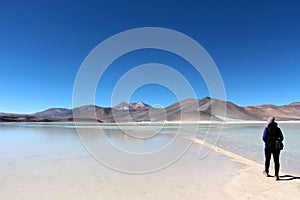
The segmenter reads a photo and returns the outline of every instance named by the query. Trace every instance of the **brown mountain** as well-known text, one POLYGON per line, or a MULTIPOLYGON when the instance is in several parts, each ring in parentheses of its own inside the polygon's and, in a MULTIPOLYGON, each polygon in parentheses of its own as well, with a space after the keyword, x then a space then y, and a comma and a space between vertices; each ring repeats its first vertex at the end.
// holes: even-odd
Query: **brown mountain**
POLYGON ((279 106, 271 105, 251 106, 249 106, 245 107, 246 110, 253 115, 259 117, 257 118, 265 119, 269 117, 269 116, 273 116, 277 118, 279 120, 299 120, 300 118, 300 102, 295 102, 288 105, 279 106))
POLYGON ((189 121, 192 117, 197 111, 200 115, 200 120, 226 120, 230 119, 234 120, 253 120, 258 119, 250 113, 245 110, 245 108, 238 106, 230 102, 214 99, 207 97, 202 99, 187 99, 180 102, 174 104, 166 108, 171 120, 175 118, 178 119, 179 117, 175 115, 179 115, 182 113, 184 114, 181 116, 189 116, 189 121))
POLYGON ((148 110, 152 107, 151 106, 143 102, 133 103, 129 103, 123 102, 113 107, 114 110, 129 110, 133 111, 142 110, 148 110))
POLYGON ((72 117, 72 110, 64 108, 50 108, 52 109, 48 109, 44 111, 35 113, 34 116, 40 117, 57 118, 61 118, 72 117))
POLYGON ((85 121, 112 122, 128 122, 132 121, 136 122, 143 121, 181 121, 210 120, 216 121, 243 120, 266 120, 269 116, 273 116, 280 120, 300 120, 300 102, 295 102, 288 105, 280 106, 271 105, 249 106, 244 107, 238 106, 234 103, 206 97, 202 99, 187 99, 173 104, 165 108, 154 108, 142 102, 136 103, 127 103, 123 102, 113 107, 104 108, 102 107, 91 105, 80 106, 73 109, 59 108, 53 108, 40 112, 29 115, 10 114, 0 113, 0 122, 15 121, 15 122, 22 121, 71 121, 74 117, 78 120, 85 121), (224 108, 226 108, 226 113, 224 112, 224 108))

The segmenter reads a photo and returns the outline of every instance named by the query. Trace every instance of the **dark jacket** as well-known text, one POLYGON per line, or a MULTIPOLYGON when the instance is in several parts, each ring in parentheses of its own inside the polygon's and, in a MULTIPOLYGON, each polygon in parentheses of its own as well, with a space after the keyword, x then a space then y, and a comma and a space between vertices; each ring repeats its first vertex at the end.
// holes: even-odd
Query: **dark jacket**
POLYGON ((265 148, 272 150, 275 149, 275 142, 278 141, 282 142, 284 138, 280 128, 278 126, 276 122, 272 122, 264 129, 263 136, 262 138, 265 143, 265 148))

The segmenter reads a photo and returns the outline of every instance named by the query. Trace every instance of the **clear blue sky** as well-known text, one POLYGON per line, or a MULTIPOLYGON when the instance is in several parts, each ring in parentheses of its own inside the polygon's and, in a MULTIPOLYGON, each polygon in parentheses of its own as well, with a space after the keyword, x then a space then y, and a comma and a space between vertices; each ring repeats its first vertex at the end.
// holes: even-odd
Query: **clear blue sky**
MULTIPOLYGON (((300 77, 300 1, 296 0, 239 0, 175 1, 157 0, 145 1, 141 0, 133 1, 71 1, 57 0, 47 1, 29 1, 1 0, 0 8, 0 112, 30 113, 53 107, 72 107, 72 90, 77 71, 84 59, 93 48, 108 37, 118 33, 132 28, 152 26, 173 29, 181 32, 195 39, 206 49, 217 65, 224 81, 228 100, 240 105, 249 105, 272 104, 283 105, 296 101, 300 101, 300 77)), ((96 103, 101 106, 110 106, 110 89, 118 78, 132 66, 149 62, 165 62, 178 70, 190 79, 199 98, 209 95, 200 78, 195 76, 187 63, 165 52, 153 51, 139 52, 117 60, 108 75, 111 84, 103 91, 97 93, 96 103), (127 66, 122 68, 117 66, 127 66)), ((136 92, 132 97, 132 101, 144 101, 150 104, 170 105, 176 101, 172 93, 157 86, 146 86, 136 92)))

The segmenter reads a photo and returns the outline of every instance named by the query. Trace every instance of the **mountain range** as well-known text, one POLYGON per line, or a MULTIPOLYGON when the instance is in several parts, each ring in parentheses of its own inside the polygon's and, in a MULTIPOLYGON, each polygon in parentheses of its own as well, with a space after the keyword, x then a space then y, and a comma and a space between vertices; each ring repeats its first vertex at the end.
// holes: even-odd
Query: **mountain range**
POLYGON ((275 116, 277 120, 300 120, 300 102, 295 102, 288 105, 281 106, 271 105, 249 106, 239 106, 231 102, 206 97, 202 99, 187 99, 173 104, 165 108, 156 108, 142 102, 134 103, 128 103, 124 102, 112 107, 101 107, 93 105, 85 105, 71 109, 61 108, 52 108, 32 114, 16 114, 0 113, 0 122, 44 122, 73 121, 75 117, 77 121, 91 121, 103 123, 126 122, 157 121, 198 121, 199 119, 203 121, 222 121, 253 120, 257 121, 264 120, 271 116, 275 116), (224 108, 226 108, 226 113, 224 113, 224 108))

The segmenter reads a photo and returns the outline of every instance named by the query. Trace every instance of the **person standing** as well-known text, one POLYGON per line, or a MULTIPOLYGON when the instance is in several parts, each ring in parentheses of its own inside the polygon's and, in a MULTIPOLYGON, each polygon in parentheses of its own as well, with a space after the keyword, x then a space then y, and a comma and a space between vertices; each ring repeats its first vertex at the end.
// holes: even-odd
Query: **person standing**
POLYGON ((281 149, 282 151, 283 146, 282 144, 280 148, 276 147, 276 142, 279 142, 281 145, 284 138, 281 130, 276 122, 274 117, 270 117, 268 120, 267 127, 265 127, 262 138, 265 144, 265 150, 264 148, 265 158, 265 169, 264 173, 269 177, 269 169, 271 157, 273 154, 273 158, 275 167, 275 176, 276 180, 279 180, 279 173, 280 165, 279 158, 281 149))

